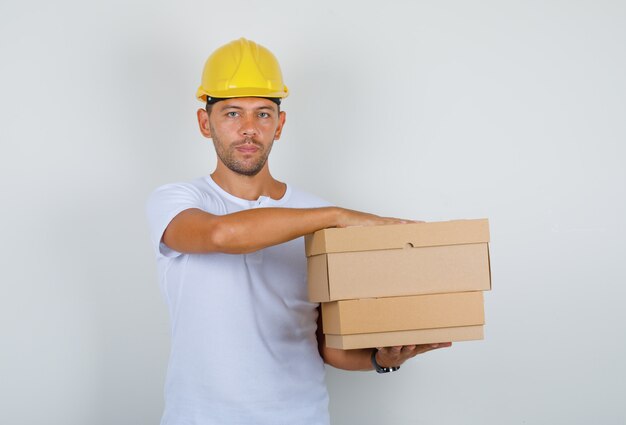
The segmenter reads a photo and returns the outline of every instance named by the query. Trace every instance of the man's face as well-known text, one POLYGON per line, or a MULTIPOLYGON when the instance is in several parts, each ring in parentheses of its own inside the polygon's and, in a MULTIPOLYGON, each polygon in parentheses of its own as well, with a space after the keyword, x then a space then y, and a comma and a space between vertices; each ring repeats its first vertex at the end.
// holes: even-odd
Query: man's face
POLYGON ((284 112, 279 113, 277 104, 267 99, 259 98, 235 98, 220 101, 214 104, 208 117, 208 132, 202 131, 203 123, 199 114, 201 130, 205 136, 212 138, 219 159, 230 170, 241 175, 254 176, 260 172, 266 164, 274 140, 279 138, 285 118, 284 112))

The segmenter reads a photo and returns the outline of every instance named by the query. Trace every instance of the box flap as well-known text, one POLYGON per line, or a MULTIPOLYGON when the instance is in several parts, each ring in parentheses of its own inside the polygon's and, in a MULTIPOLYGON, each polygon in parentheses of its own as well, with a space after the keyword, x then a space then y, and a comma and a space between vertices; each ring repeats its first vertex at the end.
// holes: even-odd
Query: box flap
POLYGON ((477 219, 473 220, 459 220, 440 222, 400 224, 393 225, 367 226, 323 229, 305 237, 306 256, 312 256, 327 253, 392 249, 404 248, 406 246, 419 247, 479 243, 489 242, 489 228, 488 219, 477 219))
POLYGON ((312 302, 322 302, 329 301, 331 298, 328 272, 327 255, 318 255, 308 259, 307 266, 308 292, 309 300, 312 302), (315 284, 310 283, 315 281, 315 284))

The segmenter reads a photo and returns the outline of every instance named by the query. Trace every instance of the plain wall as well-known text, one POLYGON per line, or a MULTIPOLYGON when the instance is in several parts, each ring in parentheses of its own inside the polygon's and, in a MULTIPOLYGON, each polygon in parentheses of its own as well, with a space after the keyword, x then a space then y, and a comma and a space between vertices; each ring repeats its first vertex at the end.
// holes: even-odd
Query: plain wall
POLYGON ((195 93, 205 59, 217 47, 242 35, 269 47, 279 58, 291 95, 284 101, 288 124, 270 159, 274 176, 343 206, 380 214, 428 220, 489 217, 491 223, 493 291, 486 296, 486 340, 462 343, 420 356, 392 375, 327 370, 333 424, 626 424, 626 368, 625 257, 626 5, 621 1, 261 1, 92 1, 18 2, 0 1, 0 200, 0 287, 0 423, 84 425, 157 424, 161 415, 163 383, 169 347, 169 321, 159 291, 144 213, 145 197, 160 184, 191 179, 212 172, 216 160, 211 145, 197 130, 195 93))

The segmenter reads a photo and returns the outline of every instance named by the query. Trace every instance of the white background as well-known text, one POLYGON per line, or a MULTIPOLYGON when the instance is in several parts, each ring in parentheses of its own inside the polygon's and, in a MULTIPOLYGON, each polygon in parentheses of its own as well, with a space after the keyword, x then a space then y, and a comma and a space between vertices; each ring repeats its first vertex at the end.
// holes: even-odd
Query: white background
POLYGON ((157 424, 161 415, 163 382, 169 346, 167 313, 160 296, 144 213, 145 198, 158 185, 211 173, 215 163, 212 147, 197 131, 194 96, 204 61, 213 49, 242 35, 269 47, 279 57, 291 95, 283 104, 288 116, 286 128, 271 157, 273 175, 340 205, 381 214, 432 220, 488 217, 491 222, 493 291, 486 296, 486 340, 466 342, 416 358, 395 374, 351 373, 328 369, 333 424, 626 424, 625 202, 626 82, 626 4, 622 1, 262 1, 40 1, 22 2, 2 0, 0 7, 0 239, 0 423, 84 425, 157 424))

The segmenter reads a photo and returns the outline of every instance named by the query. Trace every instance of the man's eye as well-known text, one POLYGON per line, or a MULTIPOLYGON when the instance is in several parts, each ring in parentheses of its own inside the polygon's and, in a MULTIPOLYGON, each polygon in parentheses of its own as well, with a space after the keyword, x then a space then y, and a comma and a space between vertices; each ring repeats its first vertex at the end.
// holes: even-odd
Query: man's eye
POLYGON ((266 112, 261 112, 260 114, 259 112, 259 117, 262 118, 269 118, 270 116, 270 114, 266 112))
POLYGON ((228 112, 227 115, 229 117, 235 117, 239 114, 237 112, 231 111, 232 112, 228 112))

